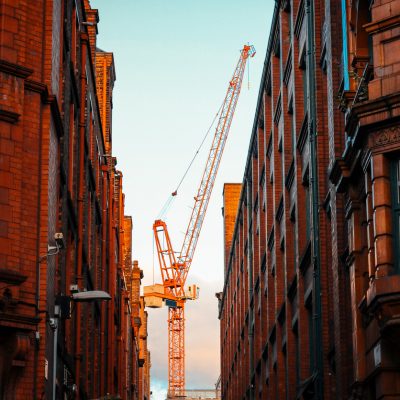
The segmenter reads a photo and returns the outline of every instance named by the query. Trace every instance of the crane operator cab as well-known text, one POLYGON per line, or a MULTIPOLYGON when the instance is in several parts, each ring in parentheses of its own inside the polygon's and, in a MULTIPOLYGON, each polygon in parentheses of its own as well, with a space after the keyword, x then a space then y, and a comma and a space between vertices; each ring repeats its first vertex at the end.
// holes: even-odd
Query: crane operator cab
POLYGON ((189 286, 185 292, 185 295, 186 299, 191 300, 195 300, 199 298, 199 295, 200 289, 197 285, 193 284, 189 286))

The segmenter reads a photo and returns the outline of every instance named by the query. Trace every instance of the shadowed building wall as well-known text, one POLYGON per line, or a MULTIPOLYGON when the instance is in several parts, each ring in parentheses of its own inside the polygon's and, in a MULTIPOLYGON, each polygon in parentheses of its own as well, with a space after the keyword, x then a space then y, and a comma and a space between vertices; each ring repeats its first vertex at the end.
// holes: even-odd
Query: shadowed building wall
POLYGON ((39 2, 0 0, 0 361, 0 399, 33 399, 52 398, 54 391, 57 399, 98 398, 108 393, 126 399, 137 398, 138 376, 138 333, 135 329, 129 284, 133 278, 131 254, 131 222, 124 215, 124 201, 121 172, 116 170, 116 160, 112 155, 112 91, 115 79, 113 55, 96 49, 98 12, 90 7, 89 1, 46 0, 39 2), (60 296, 70 296, 72 287, 81 290, 104 290, 112 295, 111 302, 74 303, 70 315, 67 307, 62 307, 59 315, 55 306, 64 304, 60 296), (63 233, 65 248, 57 248, 53 235, 63 233))
MULTIPOLYGON (((400 72, 399 35, 400 2, 394 1, 281 1, 276 4, 235 224, 229 249, 225 249, 225 280, 223 293, 218 294, 221 325, 221 386, 223 399, 285 398, 318 399, 388 399, 400 396, 399 318, 400 190, 400 136, 399 120, 400 72)), ((227 215, 223 226, 231 224, 227 215)), ((224 202, 230 200, 224 191, 224 202)))

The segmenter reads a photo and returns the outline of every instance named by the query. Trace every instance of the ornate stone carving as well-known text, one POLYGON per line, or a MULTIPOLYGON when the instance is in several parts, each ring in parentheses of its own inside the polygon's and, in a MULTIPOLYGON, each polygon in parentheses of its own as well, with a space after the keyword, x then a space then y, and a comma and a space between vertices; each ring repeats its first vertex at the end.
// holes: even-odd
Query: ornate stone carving
POLYGON ((395 143, 400 143, 400 127, 398 124, 397 126, 393 126, 379 131, 374 134, 373 137, 373 146, 376 147, 386 146, 395 143))
POLYGON ((24 369, 29 352, 31 348, 31 341, 28 332, 16 331, 7 332, 5 331, 0 331, 0 349, 2 356, 2 361, 0 364, 0 397, 5 400, 16 399, 16 384, 20 375, 24 369))

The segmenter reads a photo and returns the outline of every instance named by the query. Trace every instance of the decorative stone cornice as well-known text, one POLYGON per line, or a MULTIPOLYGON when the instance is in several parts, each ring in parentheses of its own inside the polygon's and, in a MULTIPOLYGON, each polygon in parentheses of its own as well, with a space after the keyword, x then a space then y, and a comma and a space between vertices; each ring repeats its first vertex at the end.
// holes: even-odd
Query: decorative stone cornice
POLYGON ((379 130, 371 134, 370 137, 369 144, 373 153, 374 152, 385 150, 388 151, 400 148, 400 125, 396 125, 383 129, 379 130))
POLYGON ((385 31, 400 26, 400 15, 395 15, 378 21, 374 21, 363 26, 366 31, 371 34, 372 34, 385 31))
POLYGON ((385 96, 376 99, 354 104, 348 117, 345 130, 349 136, 353 137, 355 132, 361 127, 365 127, 371 124, 382 123, 387 123, 387 120, 396 116, 400 116, 400 93, 397 93, 385 96))

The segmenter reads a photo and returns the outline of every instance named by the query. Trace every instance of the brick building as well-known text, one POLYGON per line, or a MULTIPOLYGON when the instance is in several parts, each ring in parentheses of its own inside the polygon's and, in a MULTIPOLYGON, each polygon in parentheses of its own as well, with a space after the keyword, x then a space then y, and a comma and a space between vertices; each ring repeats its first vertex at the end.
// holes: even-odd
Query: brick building
POLYGON ((399 32, 400 22, 400 2, 376 0, 363 2, 343 1, 343 49, 347 66, 340 92, 342 110, 345 115, 345 123, 342 127, 345 143, 330 169, 330 177, 335 188, 343 197, 347 231, 345 269, 350 286, 349 312, 342 316, 344 325, 351 330, 352 343, 350 356, 352 361, 350 382, 354 387, 354 398, 379 399, 400 398, 400 348, 398 339, 400 335, 400 244, 399 240, 400 224, 399 214, 400 194, 400 39, 399 32))
POLYGON ((139 398, 141 400, 150 400, 150 369, 151 365, 150 352, 147 345, 147 341, 148 333, 147 329, 148 319, 148 314, 145 310, 145 305, 144 298, 142 295, 140 298, 140 315, 141 325, 139 331, 139 384, 138 382, 139 398))
POLYGON ((0 0, 0 399, 33 399, 52 398, 75 399, 101 398, 107 395, 130 399, 139 398, 139 328, 141 321, 139 298, 142 274, 136 264, 132 269, 132 220, 124 215, 123 176, 116 168, 116 159, 112 154, 112 93, 115 77, 113 55, 96 48, 98 13, 87 0, 46 0, 39 2, 0 0), (104 290, 112 296, 109 302, 70 302, 71 290, 104 290), (55 233, 61 233, 64 240, 55 241, 55 233))
POLYGON ((399 248, 399 160, 399 120, 400 60, 398 31, 400 14, 400 3, 396 1, 338 1, 276 0, 275 7, 244 176, 239 196, 236 186, 229 184, 224 186, 225 277, 223 293, 218 294, 221 329, 221 387, 223 399, 273 398, 278 399, 384 399, 400 397, 398 323, 400 283, 397 264, 399 248))

